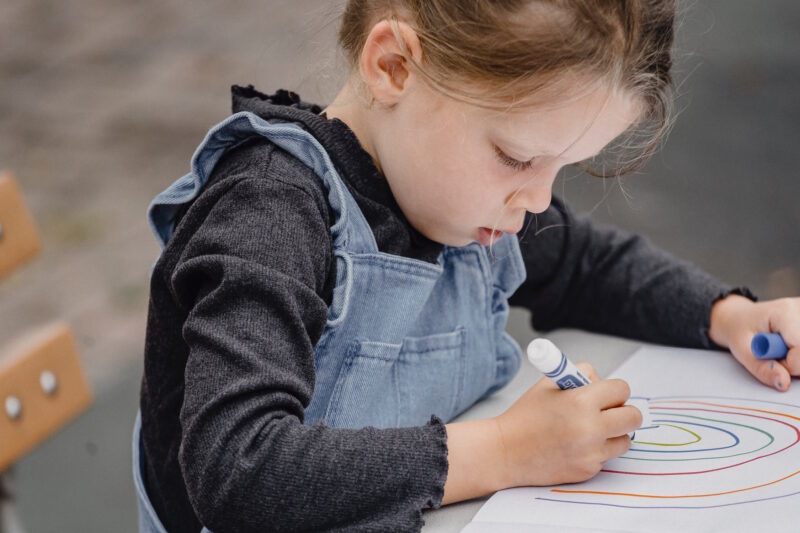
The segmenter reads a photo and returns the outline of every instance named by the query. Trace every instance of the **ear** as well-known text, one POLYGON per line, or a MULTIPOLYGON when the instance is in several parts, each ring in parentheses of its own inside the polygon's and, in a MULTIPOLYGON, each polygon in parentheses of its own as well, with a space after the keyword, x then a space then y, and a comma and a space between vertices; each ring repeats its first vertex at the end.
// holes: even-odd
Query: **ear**
POLYGON ((416 32, 406 23, 398 20, 395 25, 386 20, 382 20, 372 28, 366 40, 361 54, 359 68, 373 100, 389 108, 397 103, 408 89, 410 79, 413 75, 412 67, 406 57, 410 56, 419 64, 422 59, 422 49, 416 32), (404 47, 398 42, 398 38, 402 39, 404 47), (392 28, 393 24, 397 30, 397 36, 392 28))

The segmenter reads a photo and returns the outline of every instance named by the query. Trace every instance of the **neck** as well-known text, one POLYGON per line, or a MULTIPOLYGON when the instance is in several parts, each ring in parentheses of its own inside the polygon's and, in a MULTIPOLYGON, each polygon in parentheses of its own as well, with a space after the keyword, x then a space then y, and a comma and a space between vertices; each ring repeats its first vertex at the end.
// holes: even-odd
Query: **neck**
POLYGON ((323 111, 329 119, 336 118, 343 122, 353 131, 362 147, 369 153, 379 171, 383 173, 373 142, 373 138, 370 126, 370 108, 354 90, 352 81, 348 80, 334 99, 323 111))

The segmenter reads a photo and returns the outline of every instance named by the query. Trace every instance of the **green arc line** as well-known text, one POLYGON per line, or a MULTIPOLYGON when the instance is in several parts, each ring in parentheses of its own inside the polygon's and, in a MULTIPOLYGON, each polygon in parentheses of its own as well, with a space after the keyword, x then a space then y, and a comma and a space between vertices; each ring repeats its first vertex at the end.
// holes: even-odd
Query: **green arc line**
POLYGON ((669 412, 659 412, 653 411, 654 414, 673 416, 677 416, 715 422, 719 422, 725 424, 733 425, 751 429, 766 435, 769 440, 766 444, 759 448, 753 450, 734 454, 712 457, 685 458, 667 459, 644 458, 630 457, 626 455, 620 456, 619 459, 646 461, 691 461, 700 460, 719 459, 732 457, 754 453, 760 451, 773 443, 775 439, 771 434, 759 428, 743 424, 723 420, 669 412))

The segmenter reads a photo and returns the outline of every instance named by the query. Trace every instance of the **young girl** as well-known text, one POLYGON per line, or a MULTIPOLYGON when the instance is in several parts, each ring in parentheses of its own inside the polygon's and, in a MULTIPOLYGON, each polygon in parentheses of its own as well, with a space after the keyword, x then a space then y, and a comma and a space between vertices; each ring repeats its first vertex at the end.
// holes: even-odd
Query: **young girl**
POLYGON ((194 154, 191 170, 151 204, 150 221, 164 249, 152 272, 141 408, 134 435, 134 473, 139 500, 141 530, 162 532, 302 530, 416 531, 422 526, 422 509, 480 496, 507 487, 583 481, 598 472, 604 462, 625 452, 641 414, 624 405, 630 390, 621 380, 607 380, 562 393, 543 380, 529 389, 510 409, 493 419, 444 424, 509 381, 520 366, 521 350, 504 331, 509 303, 530 309, 536 330, 570 326, 676 345, 727 348, 759 381, 786 391, 792 375, 800 375, 800 350, 792 348, 783 365, 757 362, 748 352, 755 331, 779 331, 793 348, 800 344, 800 304, 796 298, 756 304, 745 289, 733 289, 633 236, 577 218, 550 191, 561 167, 592 159, 617 138, 637 141, 640 163, 650 154, 669 123, 670 52, 674 11, 672 0, 474 0, 350 0, 343 17, 339 40, 352 64, 352 76, 325 110, 283 90, 269 97, 250 88, 233 87, 233 115, 212 129, 194 154))

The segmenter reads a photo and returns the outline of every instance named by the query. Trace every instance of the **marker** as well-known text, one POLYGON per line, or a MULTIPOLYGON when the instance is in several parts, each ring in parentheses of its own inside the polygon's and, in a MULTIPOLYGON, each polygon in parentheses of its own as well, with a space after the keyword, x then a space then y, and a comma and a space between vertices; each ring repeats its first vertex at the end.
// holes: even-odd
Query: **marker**
POLYGON ((576 388, 592 383, 550 340, 539 338, 530 342, 527 348, 528 359, 540 372, 550 379, 562 390, 576 388))
POLYGON ((782 337, 779 333, 758 333, 753 338, 751 344, 751 350, 754 356, 760 360, 773 359, 782 359, 786 357, 788 352, 788 347, 782 337))
MULTIPOLYGON (((577 388, 592 383, 566 356, 549 340, 540 337, 530 342, 527 348, 528 359, 540 372, 550 379, 562 390, 577 388)), ((643 413, 643 421, 646 413, 642 410, 642 405, 634 405, 643 413)), ((635 431, 629 434, 632 441, 635 436, 635 431)))

